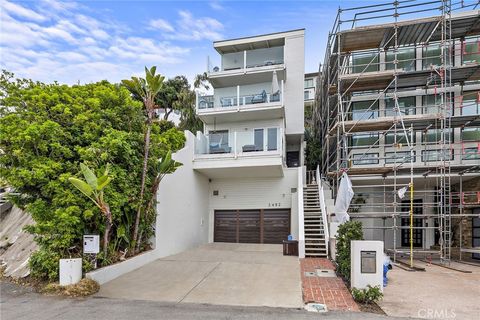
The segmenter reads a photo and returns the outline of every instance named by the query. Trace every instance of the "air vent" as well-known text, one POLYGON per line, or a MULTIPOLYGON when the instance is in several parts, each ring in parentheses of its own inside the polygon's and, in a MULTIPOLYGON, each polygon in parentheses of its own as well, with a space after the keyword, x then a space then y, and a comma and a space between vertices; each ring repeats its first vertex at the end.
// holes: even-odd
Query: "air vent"
POLYGON ((218 190, 214 190, 213 192, 213 196, 218 196, 219 195, 219 191, 218 190))

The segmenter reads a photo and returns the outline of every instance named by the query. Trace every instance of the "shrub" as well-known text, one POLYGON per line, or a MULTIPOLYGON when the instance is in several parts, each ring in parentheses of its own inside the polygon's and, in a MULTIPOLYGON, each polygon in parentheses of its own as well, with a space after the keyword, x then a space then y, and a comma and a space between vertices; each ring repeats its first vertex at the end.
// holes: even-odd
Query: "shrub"
POLYGON ((357 221, 349 221, 340 225, 338 229, 337 242, 336 247, 337 255, 336 259, 337 265, 337 273, 341 276, 348 281, 350 281, 351 259, 351 240, 363 240, 363 235, 362 226, 361 222, 357 221))
POLYGON ((378 302, 382 297, 383 299, 383 294, 381 291, 379 286, 371 287, 373 286, 368 285, 367 288, 362 289, 352 288, 352 295, 355 301, 360 302, 358 303, 370 304, 376 302, 378 302))

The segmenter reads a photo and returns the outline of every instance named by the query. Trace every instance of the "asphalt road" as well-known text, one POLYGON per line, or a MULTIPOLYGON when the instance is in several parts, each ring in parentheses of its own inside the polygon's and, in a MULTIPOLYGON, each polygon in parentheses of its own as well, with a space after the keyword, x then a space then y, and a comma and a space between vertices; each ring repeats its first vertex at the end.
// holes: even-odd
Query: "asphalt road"
POLYGON ((260 320, 265 319, 279 320, 306 319, 341 319, 350 320, 363 319, 367 320, 386 319, 388 317, 366 313, 358 313, 330 312, 321 314, 307 312, 302 310, 278 308, 238 307, 182 303, 167 303, 151 301, 99 298, 94 298, 75 299, 40 295, 27 288, 22 287, 6 282, 0 282, 0 320, 14 320, 33 319, 37 320, 50 319, 66 319, 70 320, 101 319, 129 320, 136 319, 199 319, 203 320, 222 319, 239 319, 243 320, 252 319, 260 320))

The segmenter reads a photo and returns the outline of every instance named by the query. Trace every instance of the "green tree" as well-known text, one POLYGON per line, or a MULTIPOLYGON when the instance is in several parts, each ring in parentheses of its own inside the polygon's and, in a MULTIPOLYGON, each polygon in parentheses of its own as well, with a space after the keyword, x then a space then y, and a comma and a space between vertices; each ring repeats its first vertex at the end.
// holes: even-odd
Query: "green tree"
POLYGON ((140 221, 142 213, 148 165, 150 146, 150 138, 155 109, 159 109, 155 101, 156 97, 163 87, 164 77, 159 74, 156 74, 156 67, 154 66, 149 69, 145 67, 145 79, 136 77, 133 77, 129 80, 122 80, 123 85, 137 98, 142 101, 147 115, 146 131, 144 139, 144 155, 139 203, 135 220, 133 235, 133 245, 137 245, 140 221))
POLYGON ((110 232, 113 221, 109 205, 104 199, 104 188, 109 184, 112 179, 108 174, 108 163, 103 174, 98 178, 93 171, 89 167, 82 163, 80 165, 81 171, 86 181, 71 176, 68 180, 81 192, 93 202, 100 210, 104 216, 106 225, 104 233, 103 247, 105 254, 108 254, 108 248, 110 237, 110 232))
MULTIPOLYGON (((0 178, 20 195, 11 198, 13 202, 30 213, 36 223, 28 227, 40 249, 31 256, 30 265, 32 276, 56 281, 58 274, 58 258, 81 256, 83 234, 105 234, 105 219, 98 207, 86 197, 78 197, 78 191, 67 179, 78 174, 79 163, 84 163, 92 168, 104 168, 110 163, 109 175, 112 179, 108 187, 103 190, 111 211, 112 223, 109 253, 99 256, 99 264, 103 266, 115 261, 132 243, 132 232, 139 203, 139 193, 143 166, 144 140, 146 129, 146 116, 141 102, 136 101, 125 87, 104 81, 90 84, 69 86, 56 83, 46 84, 24 79, 14 79, 13 74, 3 71, 0 76, 0 178)), ((184 133, 173 127, 162 127, 154 122, 151 129, 151 145, 146 182, 144 207, 153 197, 153 183, 158 174, 158 159, 163 159, 169 151, 173 153, 184 146, 184 133)), ((155 209, 153 205, 139 223, 142 237, 137 246, 142 250, 150 248, 149 239, 154 234, 155 209)))

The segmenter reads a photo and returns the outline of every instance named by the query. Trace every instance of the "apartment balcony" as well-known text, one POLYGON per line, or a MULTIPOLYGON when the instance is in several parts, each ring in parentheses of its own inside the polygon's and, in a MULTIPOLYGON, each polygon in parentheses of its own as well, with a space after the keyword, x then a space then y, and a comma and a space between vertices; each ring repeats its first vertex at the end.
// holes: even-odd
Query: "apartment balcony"
POLYGON ((283 155, 284 145, 283 132, 282 128, 258 128, 245 131, 238 131, 220 130, 214 133, 206 134, 198 133, 195 142, 195 147, 193 168, 211 178, 236 177, 279 177, 283 176, 283 155))
POLYGON ((202 121, 207 124, 236 121, 255 120, 281 118, 284 114, 284 83, 282 79, 278 88, 273 88, 272 79, 270 79, 270 83, 267 82, 258 84, 221 88, 216 89, 214 95, 201 95, 197 93, 196 104, 196 110, 197 114, 202 121))
POLYGON ((284 48, 282 45, 277 47, 256 49, 225 53, 221 55, 221 63, 217 65, 212 63, 208 57, 207 69, 208 77, 214 88, 245 84, 256 82, 263 82, 271 80, 272 71, 276 71, 280 80, 285 79, 284 48))

